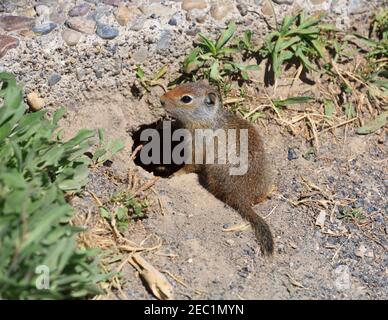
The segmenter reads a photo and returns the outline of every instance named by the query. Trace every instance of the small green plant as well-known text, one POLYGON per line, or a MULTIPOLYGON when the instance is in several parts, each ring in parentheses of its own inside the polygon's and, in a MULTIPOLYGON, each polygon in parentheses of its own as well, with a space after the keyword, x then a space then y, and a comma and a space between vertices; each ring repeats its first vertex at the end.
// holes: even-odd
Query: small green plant
POLYGON ((100 213, 102 217, 110 221, 115 220, 119 230, 123 232, 128 229, 130 219, 140 219, 146 217, 146 210, 149 205, 147 200, 141 200, 135 197, 128 191, 121 191, 113 194, 109 200, 105 205, 100 207, 100 213))
POLYGON ((336 30, 334 26, 322 23, 322 16, 318 17, 306 17, 304 12, 300 12, 297 16, 286 16, 277 31, 272 32, 265 38, 264 45, 259 51, 260 55, 264 58, 269 58, 271 61, 272 71, 277 79, 281 73, 281 68, 284 62, 294 59, 304 66, 305 69, 309 71, 313 70, 317 71, 316 64, 317 66, 319 59, 326 63, 328 54, 325 48, 325 40, 323 36, 325 32, 336 30))
POLYGON ((83 229, 69 224, 73 216, 73 210, 65 200, 65 192, 79 192, 88 180, 88 167, 92 161, 84 154, 93 143, 94 132, 86 129, 82 130, 68 141, 62 141, 59 136, 57 122, 65 112, 63 108, 56 112, 51 120, 47 119, 44 110, 33 113, 27 113, 22 98, 22 88, 17 85, 15 78, 12 74, 4 72, 0 74, 2 85, 0 96, 3 100, 3 104, 0 108, 0 287, 0 299, 48 299, 79 298, 100 293, 98 283, 109 276, 102 273, 96 259, 96 250, 77 248, 76 237, 83 229), (42 281, 42 271, 49 278, 42 281))
POLYGON ((239 39, 239 45, 229 44, 236 31, 236 26, 234 22, 231 22, 215 41, 200 33, 199 34, 200 41, 197 47, 188 55, 183 64, 183 70, 185 74, 191 75, 194 79, 205 78, 217 83, 223 82, 225 76, 240 75, 245 80, 249 80, 248 70, 258 70, 258 65, 247 65, 240 63, 234 61, 232 55, 250 47, 251 33, 246 33, 242 39, 239 39))
POLYGON ((358 223, 362 223, 366 221, 368 219, 367 218, 362 212, 360 209, 348 208, 344 208, 342 211, 341 209, 337 217, 341 220, 354 222, 358 223))
POLYGON ((140 82, 141 84, 146 90, 148 92, 150 91, 149 87, 157 86, 161 86, 165 91, 167 91, 163 84, 160 81, 161 77, 162 79, 166 73, 167 73, 168 69, 167 65, 165 65, 153 75, 151 77, 147 77, 145 74, 144 70, 139 66, 137 66, 136 71, 136 77, 140 82))
POLYGON ((99 143, 98 148, 94 153, 92 158, 96 165, 97 164, 103 163, 106 161, 112 158, 113 156, 124 148, 124 142, 120 139, 105 141, 105 138, 104 131, 101 129, 98 130, 99 143))

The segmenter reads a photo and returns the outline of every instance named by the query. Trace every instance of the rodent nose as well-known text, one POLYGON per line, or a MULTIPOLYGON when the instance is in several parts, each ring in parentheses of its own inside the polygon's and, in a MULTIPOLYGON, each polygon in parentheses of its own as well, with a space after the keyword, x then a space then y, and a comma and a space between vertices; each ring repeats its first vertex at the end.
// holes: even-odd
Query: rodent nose
POLYGON ((161 104, 164 108, 165 104, 165 100, 164 99, 160 99, 161 104))

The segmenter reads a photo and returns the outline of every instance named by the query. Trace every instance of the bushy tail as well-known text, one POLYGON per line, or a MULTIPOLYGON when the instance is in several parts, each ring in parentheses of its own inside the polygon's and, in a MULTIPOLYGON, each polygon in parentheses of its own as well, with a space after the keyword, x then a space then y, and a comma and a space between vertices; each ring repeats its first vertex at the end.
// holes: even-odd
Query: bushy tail
POLYGON ((264 219, 257 214, 250 206, 244 206, 238 208, 238 212, 249 222, 250 222, 255 232, 256 237, 260 244, 261 248, 263 254, 269 256, 273 254, 274 248, 274 242, 272 234, 269 226, 264 219))

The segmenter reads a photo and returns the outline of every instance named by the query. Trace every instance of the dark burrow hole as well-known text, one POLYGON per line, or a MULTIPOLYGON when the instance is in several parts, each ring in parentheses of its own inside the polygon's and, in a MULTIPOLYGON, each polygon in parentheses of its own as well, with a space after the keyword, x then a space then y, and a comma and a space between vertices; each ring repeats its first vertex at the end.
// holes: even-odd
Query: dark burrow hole
MULTIPOLYGON (((143 163, 141 159, 141 152, 138 152, 134 160, 135 164, 141 167, 145 170, 152 173, 156 176, 169 177, 184 166, 184 164, 177 164, 172 161, 172 163, 163 163, 163 153, 166 152, 170 153, 172 155, 172 151, 176 145, 183 141, 183 137, 180 141, 172 141, 170 134, 166 132, 163 128, 163 121, 169 121, 161 119, 156 122, 149 124, 140 126, 140 128, 131 134, 134 142, 132 148, 132 152, 140 145, 146 145, 149 141, 141 141, 140 137, 142 132, 147 129, 154 129, 158 132, 160 139, 158 156, 159 164, 152 163, 148 164, 143 163), (165 144, 166 139, 171 142, 171 148, 167 148, 165 144)), ((171 136, 174 131, 180 128, 179 124, 175 121, 171 121, 171 136)), ((170 157, 172 160, 172 156, 170 157)))

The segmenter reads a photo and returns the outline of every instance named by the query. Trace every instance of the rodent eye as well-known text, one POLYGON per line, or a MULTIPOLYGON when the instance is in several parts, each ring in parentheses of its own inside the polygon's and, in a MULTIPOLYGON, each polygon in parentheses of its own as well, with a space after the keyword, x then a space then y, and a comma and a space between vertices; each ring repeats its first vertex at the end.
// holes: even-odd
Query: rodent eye
POLYGON ((184 103, 190 103, 192 101, 192 97, 188 96, 189 95, 185 95, 181 97, 181 101, 184 103))

